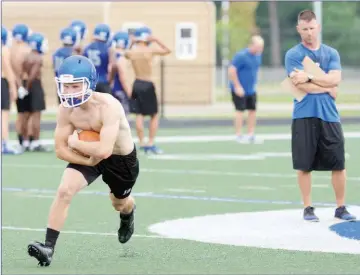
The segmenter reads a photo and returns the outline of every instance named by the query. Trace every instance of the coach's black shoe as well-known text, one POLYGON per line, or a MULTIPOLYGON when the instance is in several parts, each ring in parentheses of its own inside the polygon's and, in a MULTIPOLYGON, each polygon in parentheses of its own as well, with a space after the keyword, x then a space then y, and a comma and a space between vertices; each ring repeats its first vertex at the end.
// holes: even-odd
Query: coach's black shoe
POLYGON ((28 245, 28 254, 32 257, 36 258, 39 262, 38 265, 43 266, 49 266, 52 260, 53 252, 54 254, 54 249, 51 247, 36 241, 28 245))
POLYGON ((118 231, 118 238, 119 242, 123 244, 129 241, 134 232, 134 213, 136 208, 134 204, 134 208, 133 210, 130 214, 124 215, 126 214, 120 214, 120 220, 121 218, 120 227, 118 231))
POLYGON ((312 222, 318 222, 319 220, 319 218, 315 215, 314 211, 314 207, 309 206, 304 209, 304 213, 303 216, 304 220, 312 222))
POLYGON ((338 207, 335 211, 335 218, 336 218, 347 221, 355 221, 357 217, 349 213, 345 206, 340 206, 342 207, 338 207))

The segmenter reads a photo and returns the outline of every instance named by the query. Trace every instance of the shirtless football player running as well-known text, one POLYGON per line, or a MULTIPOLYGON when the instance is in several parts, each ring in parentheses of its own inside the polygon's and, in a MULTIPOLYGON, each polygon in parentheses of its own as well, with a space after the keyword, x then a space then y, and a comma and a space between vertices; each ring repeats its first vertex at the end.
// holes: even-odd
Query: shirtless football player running
POLYGON ((101 175, 103 180, 110 188, 110 199, 115 210, 120 212, 120 227, 118 231, 118 239, 120 243, 126 243, 131 237, 134 231, 134 217, 135 203, 133 198, 130 194, 139 173, 139 163, 129 124, 122 107, 119 101, 109 94, 94 92, 97 82, 97 75, 95 67, 89 59, 83 56, 76 55, 66 58, 60 67, 58 76, 56 80, 59 96, 61 100, 57 115, 57 124, 55 132, 55 147, 57 157, 69 163, 64 172, 54 200, 51 206, 46 230, 45 243, 33 242, 27 246, 29 255, 36 258, 41 266, 49 266, 52 260, 57 239, 66 219, 69 206, 74 195, 94 181, 101 175), (79 140, 78 129, 94 131, 100 133, 100 142, 87 142, 79 140))

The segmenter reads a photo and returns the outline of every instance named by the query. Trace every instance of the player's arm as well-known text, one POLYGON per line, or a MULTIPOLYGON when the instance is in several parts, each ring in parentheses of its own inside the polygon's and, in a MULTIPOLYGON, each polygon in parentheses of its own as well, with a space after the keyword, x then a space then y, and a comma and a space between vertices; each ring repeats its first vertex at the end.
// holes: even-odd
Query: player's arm
POLYGON ((153 37, 151 37, 150 40, 151 41, 157 44, 160 48, 161 49, 153 49, 152 52, 153 55, 165 56, 171 53, 171 50, 163 43, 157 38, 153 37))
POLYGON ((312 80, 312 82, 323 87, 331 88, 339 85, 342 79, 340 55, 339 55, 338 51, 334 50, 335 51, 331 51, 330 55, 329 72, 329 73, 323 76, 314 76, 312 80))
POLYGON ((123 54, 125 58, 131 60, 132 55, 132 51, 130 47, 128 49, 124 50, 123 54))
POLYGON ((66 161, 70 163, 84 165, 91 166, 91 159, 80 155, 72 151, 72 150, 68 145, 68 137, 73 133, 75 129, 69 121, 67 117, 61 110, 63 107, 60 106, 57 116, 57 123, 55 131, 55 150, 57 158, 66 161))
POLYGON ((31 87, 33 82, 39 74, 41 69, 42 63, 42 62, 40 59, 35 62, 30 71, 29 76, 27 83, 26 89, 29 91, 31 87))
POLYGON ((72 146, 75 149, 85 154, 101 159, 106 159, 111 156, 117 137, 119 128, 121 113, 122 108, 117 104, 113 104, 111 107, 107 106, 104 110, 102 115, 103 117, 103 124, 100 133, 100 141, 96 142, 85 142, 80 140, 76 140, 72 146))
POLYGON ((116 68, 117 70, 120 83, 121 83, 125 93, 127 94, 130 99, 131 97, 131 91, 128 86, 126 82, 125 74, 126 66, 126 61, 124 58, 120 57, 116 64, 116 68))
POLYGON ((114 81, 116 72, 116 65, 111 63, 110 65, 109 63, 108 70, 108 81, 111 85, 113 81, 114 81))
POLYGON ((16 80, 16 78, 13 70, 11 64, 10 59, 10 55, 9 51, 7 47, 3 47, 2 52, 2 64, 4 72, 5 75, 8 82, 10 95, 12 101, 15 101, 17 97, 16 80))
POLYGON ((243 89, 239 80, 237 72, 237 68, 239 68, 242 66, 243 62, 243 55, 239 54, 236 54, 233 59, 228 69, 228 74, 229 80, 233 83, 235 91, 235 92, 241 90, 243 91, 243 89))

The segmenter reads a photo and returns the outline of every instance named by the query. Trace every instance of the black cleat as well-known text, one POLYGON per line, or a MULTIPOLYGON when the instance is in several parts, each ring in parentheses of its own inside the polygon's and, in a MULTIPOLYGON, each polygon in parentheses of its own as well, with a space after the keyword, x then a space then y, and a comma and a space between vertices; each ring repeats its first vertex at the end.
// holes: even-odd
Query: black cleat
POLYGON ((132 236, 134 232, 134 219, 135 205, 134 208, 132 212, 129 217, 126 217, 126 219, 121 218, 120 229, 119 227, 118 234, 118 238, 119 242, 123 244, 129 241, 132 236))
POLYGON ((51 247, 36 241, 28 245, 28 254, 32 257, 36 258, 39 262, 38 265, 43 266, 49 266, 52 260, 53 252, 54 254, 54 249, 51 247))

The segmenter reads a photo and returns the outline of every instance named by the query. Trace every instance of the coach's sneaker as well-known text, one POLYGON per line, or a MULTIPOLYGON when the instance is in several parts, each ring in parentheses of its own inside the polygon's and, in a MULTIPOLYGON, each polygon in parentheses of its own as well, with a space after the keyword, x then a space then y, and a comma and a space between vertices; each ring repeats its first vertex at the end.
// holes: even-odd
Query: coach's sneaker
POLYGON ((319 218, 315 215, 314 211, 314 207, 309 206, 304 209, 304 213, 303 216, 304 220, 312 222, 318 222, 319 220, 319 218))
POLYGON ((335 218, 336 218, 347 221, 355 221, 357 217, 349 213, 345 206, 340 206, 342 207, 338 207, 335 211, 335 218))
POLYGON ((43 266, 49 266, 52 260, 52 258, 54 251, 53 247, 47 246, 44 244, 36 241, 28 245, 28 254, 32 257, 36 258, 39 262, 38 265, 43 266))
POLYGON ((129 241, 134 232, 134 213, 136 208, 135 204, 134 207, 131 213, 129 214, 120 214, 120 220, 121 218, 120 227, 118 231, 118 238, 119 242, 123 244, 129 241))

